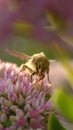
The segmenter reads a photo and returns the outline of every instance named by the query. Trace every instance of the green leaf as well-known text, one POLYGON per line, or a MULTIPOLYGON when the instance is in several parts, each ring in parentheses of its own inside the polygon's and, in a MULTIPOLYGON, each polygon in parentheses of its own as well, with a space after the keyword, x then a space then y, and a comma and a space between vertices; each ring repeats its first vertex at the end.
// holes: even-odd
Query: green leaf
POLYGON ((50 116, 49 116, 48 129, 49 130, 66 130, 61 124, 57 118, 52 112, 50 116))
POLYGON ((73 122, 73 97, 62 89, 58 90, 57 89, 53 96, 53 100, 55 105, 58 109, 59 111, 60 109, 60 113, 61 111, 68 120, 73 122))

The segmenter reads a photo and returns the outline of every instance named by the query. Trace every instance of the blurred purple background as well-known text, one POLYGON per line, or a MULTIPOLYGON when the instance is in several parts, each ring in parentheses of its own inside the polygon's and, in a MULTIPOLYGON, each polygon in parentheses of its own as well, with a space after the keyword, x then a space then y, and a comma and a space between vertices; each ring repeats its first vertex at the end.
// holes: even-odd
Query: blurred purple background
MULTIPOLYGON (((28 0, 29 1, 24 0, 18 1, 20 0, 0 0, 0 48, 4 50, 7 48, 12 49, 18 50, 28 54, 31 55, 34 53, 38 52, 43 51, 50 57, 48 58, 53 58, 57 56, 55 48, 55 44, 57 44, 61 46, 59 47, 64 47, 71 55, 72 57, 73 53, 73 11, 73 1, 71 0, 63 1, 65 0, 55 0, 57 1, 51 0, 28 0), (32 49, 33 47, 33 51, 32 49)), ((6 57, 6 55, 1 49, 0 53, 1 59, 5 59, 6 57)))

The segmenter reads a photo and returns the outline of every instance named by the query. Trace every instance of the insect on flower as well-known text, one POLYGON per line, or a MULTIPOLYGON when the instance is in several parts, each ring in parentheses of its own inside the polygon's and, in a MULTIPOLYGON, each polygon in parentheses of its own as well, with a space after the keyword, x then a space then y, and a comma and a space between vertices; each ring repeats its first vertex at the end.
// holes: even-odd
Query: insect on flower
POLYGON ((18 74, 22 71, 26 69, 26 71, 27 69, 30 74, 30 80, 31 82, 34 75, 38 76, 38 78, 39 78, 37 82, 38 82, 44 78, 46 74, 47 76, 48 81, 50 84, 49 75, 49 70, 50 62, 43 52, 35 54, 31 56, 29 56, 23 53, 13 50, 7 50, 5 51, 12 55, 17 57, 23 60, 26 60, 26 63, 21 65, 20 68, 19 72, 16 77, 18 77, 18 74))

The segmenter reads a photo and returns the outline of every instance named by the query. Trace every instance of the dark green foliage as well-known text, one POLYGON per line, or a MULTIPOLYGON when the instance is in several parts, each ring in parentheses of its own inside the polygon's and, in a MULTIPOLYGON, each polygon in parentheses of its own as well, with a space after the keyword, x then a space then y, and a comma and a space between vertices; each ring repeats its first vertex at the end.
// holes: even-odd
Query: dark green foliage
POLYGON ((52 112, 49 117, 48 128, 48 130, 66 130, 61 124, 57 118, 52 112))

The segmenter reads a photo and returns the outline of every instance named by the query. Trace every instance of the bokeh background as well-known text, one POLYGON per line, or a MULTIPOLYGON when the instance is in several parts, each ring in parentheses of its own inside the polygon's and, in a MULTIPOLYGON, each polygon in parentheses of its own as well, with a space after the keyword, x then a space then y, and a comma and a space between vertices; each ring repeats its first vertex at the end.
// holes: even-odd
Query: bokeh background
POLYGON ((73 2, 72 0, 68 0, 65 2, 62 0, 61 1, 59 0, 54 1, 54 0, 31 0, 32 1, 28 0, 29 1, 24 0, 18 1, 20 0, 0 0, 0 58, 7 61, 7 60, 10 61, 18 63, 16 64, 20 64, 22 63, 21 60, 18 59, 11 56, 4 51, 7 49, 12 49, 23 52, 29 55, 43 51, 48 57, 50 59, 59 59, 58 55, 56 51, 55 46, 57 43, 60 47, 64 47, 67 51, 71 58, 72 57, 73 51, 73 44, 72 46, 73 40, 73 2))

